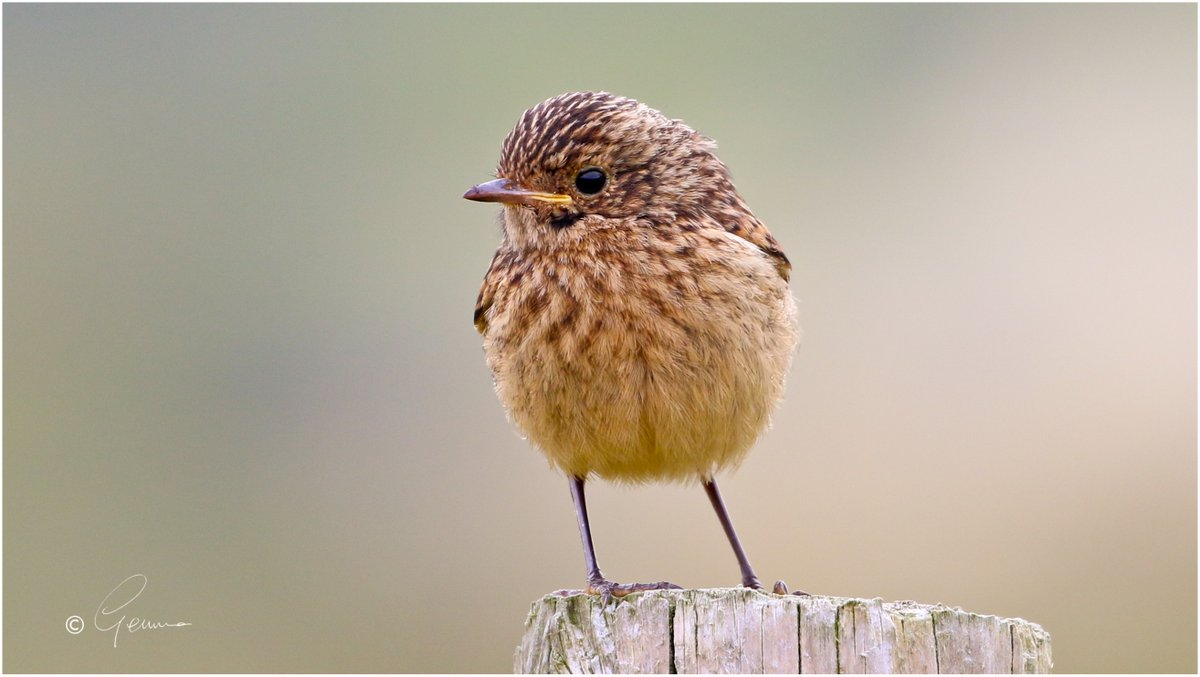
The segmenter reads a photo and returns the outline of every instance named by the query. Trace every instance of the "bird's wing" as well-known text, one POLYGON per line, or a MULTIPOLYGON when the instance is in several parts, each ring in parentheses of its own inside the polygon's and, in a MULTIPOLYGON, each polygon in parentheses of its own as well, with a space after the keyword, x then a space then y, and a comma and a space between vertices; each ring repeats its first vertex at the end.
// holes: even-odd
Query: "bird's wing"
POLYGON ((492 306, 498 289, 505 281, 506 271, 510 270, 510 256, 502 247, 496 253, 485 276, 476 302, 473 319, 475 327, 480 334, 484 334, 487 329, 486 311, 492 306))
POLYGON ((764 224, 751 214, 747 207, 743 210, 738 209, 721 220, 721 224, 727 232, 753 245, 771 257, 781 277, 786 281, 790 279, 791 263, 780 247, 778 242, 771 234, 764 224))

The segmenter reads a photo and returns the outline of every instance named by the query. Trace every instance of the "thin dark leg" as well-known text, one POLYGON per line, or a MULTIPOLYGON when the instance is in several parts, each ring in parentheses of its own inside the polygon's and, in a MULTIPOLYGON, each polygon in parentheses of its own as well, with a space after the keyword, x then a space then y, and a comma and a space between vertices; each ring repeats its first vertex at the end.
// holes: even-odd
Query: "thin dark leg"
POLYGON ((743 586, 754 589, 761 589, 761 585, 750 564, 740 543, 714 479, 710 479, 703 482, 704 488, 738 560, 742 575, 743 586))
POLYGON ((577 517, 580 534, 584 550, 585 563, 589 582, 598 582, 604 580, 596 560, 587 511, 584 487, 585 479, 580 477, 570 476, 570 485, 572 497, 577 517))
MULTIPOLYGON (((585 478, 573 476, 570 479, 571 494, 576 511, 581 540, 584 548, 585 565, 587 569, 588 582, 587 593, 601 595, 606 598, 623 596, 635 592, 666 589, 679 589, 677 585, 664 581, 653 583, 614 583, 604 578, 597 564, 589 525, 584 488, 585 478)), ((564 595, 568 591, 562 591, 564 595)))

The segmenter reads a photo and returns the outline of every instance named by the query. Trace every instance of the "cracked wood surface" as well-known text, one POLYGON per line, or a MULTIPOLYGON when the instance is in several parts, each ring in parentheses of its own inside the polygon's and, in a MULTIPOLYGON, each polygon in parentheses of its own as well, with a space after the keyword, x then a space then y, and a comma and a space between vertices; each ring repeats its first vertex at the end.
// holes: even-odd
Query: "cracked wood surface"
POLYGON ((693 590, 668 590, 639 593, 604 604, 600 597, 585 595, 547 595, 533 604, 513 660, 515 673, 683 673, 1048 673, 1052 667, 1050 637, 1039 625, 1024 620, 977 614, 939 605, 819 596, 782 596, 740 588, 693 590))

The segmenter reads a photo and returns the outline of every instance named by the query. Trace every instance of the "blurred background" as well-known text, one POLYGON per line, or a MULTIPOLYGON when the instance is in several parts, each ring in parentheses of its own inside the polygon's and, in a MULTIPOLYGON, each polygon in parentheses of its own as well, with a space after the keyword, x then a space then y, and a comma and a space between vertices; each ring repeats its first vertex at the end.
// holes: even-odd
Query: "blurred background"
MULTIPOLYGON (((464 189, 491 176, 502 140, 524 108, 567 90, 604 89, 639 99, 717 139, 742 193, 791 256, 805 336, 772 429, 722 489, 759 575, 814 593, 937 602, 1040 622, 1052 633, 1058 671, 1196 671, 1196 9, 1194 5, 767 5, 340 5, 4 5, 4 670, 24 672, 507 671, 531 600, 584 582, 582 556, 566 483, 517 435, 495 398, 470 313, 499 236, 496 207, 460 200, 464 189), (92 626, 102 597, 136 572, 148 583, 128 613, 192 626, 112 636, 92 626), (86 620, 81 635, 63 627, 73 614, 86 620)), ((589 495, 600 564, 611 577, 715 588, 738 583, 737 565, 699 487, 593 485, 589 495)))

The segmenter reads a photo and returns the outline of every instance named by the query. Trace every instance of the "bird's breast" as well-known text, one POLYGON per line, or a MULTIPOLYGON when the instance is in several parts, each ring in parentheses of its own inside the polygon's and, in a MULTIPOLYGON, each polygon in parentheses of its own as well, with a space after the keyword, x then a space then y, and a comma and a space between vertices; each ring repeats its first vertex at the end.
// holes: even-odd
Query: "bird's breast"
POLYGON ((634 480, 695 477, 738 461, 764 427, 779 395, 795 341, 794 304, 786 285, 766 257, 717 233, 710 239, 668 243, 633 240, 608 248, 592 243, 577 252, 529 253, 514 260, 517 282, 498 291, 484 344, 499 393, 516 423, 554 464, 569 472, 634 480))

